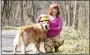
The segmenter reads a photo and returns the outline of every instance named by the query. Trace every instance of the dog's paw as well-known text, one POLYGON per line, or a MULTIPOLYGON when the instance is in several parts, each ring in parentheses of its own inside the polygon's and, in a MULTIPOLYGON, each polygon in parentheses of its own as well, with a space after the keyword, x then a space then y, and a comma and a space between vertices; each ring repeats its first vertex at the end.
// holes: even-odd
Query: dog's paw
POLYGON ((16 52, 13 52, 14 55, 16 55, 16 52))
POLYGON ((36 53, 44 53, 41 51, 36 51, 36 53))

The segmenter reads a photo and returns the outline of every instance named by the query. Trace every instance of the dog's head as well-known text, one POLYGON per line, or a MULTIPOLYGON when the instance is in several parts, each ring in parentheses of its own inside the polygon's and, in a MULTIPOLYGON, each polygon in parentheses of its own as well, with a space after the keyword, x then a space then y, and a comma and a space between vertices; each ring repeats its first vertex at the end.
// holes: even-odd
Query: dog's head
POLYGON ((50 22, 48 21, 42 21, 41 24, 43 29, 47 31, 50 29, 50 22))
POLYGON ((47 15, 44 15, 44 14, 40 16, 41 20, 40 21, 41 24, 43 29, 47 31, 50 30, 50 20, 47 15))

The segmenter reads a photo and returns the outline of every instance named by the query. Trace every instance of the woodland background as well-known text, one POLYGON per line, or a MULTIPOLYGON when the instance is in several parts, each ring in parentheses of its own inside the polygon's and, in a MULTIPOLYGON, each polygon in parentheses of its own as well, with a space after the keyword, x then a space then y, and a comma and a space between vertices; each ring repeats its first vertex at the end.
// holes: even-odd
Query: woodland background
POLYGON ((2 17, 1 22, 2 28, 4 28, 8 26, 9 27, 18 27, 28 25, 32 25, 30 24, 36 23, 37 18, 40 14, 45 13, 43 14, 48 14, 48 12, 50 4, 54 3, 58 3, 60 5, 60 9, 61 15, 62 16, 64 21, 64 25, 63 30, 61 35, 65 40, 65 41, 64 45, 59 48, 60 52, 61 53, 65 53, 65 54, 69 53, 80 54, 84 54, 82 53, 88 54, 89 52, 89 1, 48 1, 50 0, 46 1, 9 1, 3 0, 1 3, 1 19, 2 17))

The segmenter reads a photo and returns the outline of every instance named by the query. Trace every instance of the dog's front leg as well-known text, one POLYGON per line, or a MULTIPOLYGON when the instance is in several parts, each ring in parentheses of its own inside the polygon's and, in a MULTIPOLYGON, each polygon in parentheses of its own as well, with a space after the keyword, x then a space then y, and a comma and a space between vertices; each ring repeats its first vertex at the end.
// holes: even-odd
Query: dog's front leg
POLYGON ((36 42, 36 44, 35 45, 38 52, 43 52, 41 51, 40 50, 40 42, 36 42))

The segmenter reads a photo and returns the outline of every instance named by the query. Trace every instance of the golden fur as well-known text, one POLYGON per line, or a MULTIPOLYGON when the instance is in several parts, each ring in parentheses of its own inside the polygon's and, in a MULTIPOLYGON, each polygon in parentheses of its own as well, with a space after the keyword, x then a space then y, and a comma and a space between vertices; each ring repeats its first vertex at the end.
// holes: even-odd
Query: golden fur
POLYGON ((17 47, 21 45, 21 46, 23 53, 24 54, 25 54, 25 50, 28 45, 32 42, 34 42, 36 47, 38 51, 38 52, 42 52, 39 50, 40 46, 40 42, 44 41, 45 37, 46 39, 46 34, 48 30, 44 30, 42 24, 43 23, 37 23, 39 24, 29 25, 31 26, 20 27, 19 31, 16 36, 14 40, 14 54, 16 54, 16 51, 17 47))

